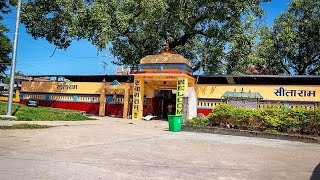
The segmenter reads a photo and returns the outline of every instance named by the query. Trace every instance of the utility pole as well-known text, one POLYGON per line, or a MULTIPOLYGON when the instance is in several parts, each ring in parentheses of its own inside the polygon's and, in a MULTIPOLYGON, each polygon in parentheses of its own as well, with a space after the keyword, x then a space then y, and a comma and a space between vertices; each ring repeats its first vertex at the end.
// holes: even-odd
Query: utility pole
POLYGON ((10 87, 9 85, 9 95, 7 109, 7 115, 8 117, 12 117, 12 106, 14 89, 14 85, 16 62, 17 52, 18 38, 19 26, 20 20, 21 4, 21 0, 18 0, 16 15, 16 21, 14 39, 13 52, 13 56, 11 66, 10 87))

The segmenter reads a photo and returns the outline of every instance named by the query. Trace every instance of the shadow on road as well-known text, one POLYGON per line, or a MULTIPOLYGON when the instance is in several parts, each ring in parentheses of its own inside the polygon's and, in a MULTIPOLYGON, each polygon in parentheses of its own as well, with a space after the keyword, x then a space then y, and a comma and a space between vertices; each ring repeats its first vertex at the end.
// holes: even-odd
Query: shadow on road
POLYGON ((310 178, 310 180, 319 180, 320 178, 320 162, 315 168, 310 178))
POLYGON ((12 115, 15 116, 18 111, 19 110, 21 106, 17 106, 19 107, 17 108, 13 111, 12 115))

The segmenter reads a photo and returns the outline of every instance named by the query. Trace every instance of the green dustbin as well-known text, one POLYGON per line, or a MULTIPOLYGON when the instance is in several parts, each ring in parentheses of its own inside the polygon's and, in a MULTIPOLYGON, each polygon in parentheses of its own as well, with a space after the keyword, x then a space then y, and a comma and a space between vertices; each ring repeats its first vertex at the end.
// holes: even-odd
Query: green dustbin
POLYGON ((182 116, 180 115, 168 115, 169 125, 169 131, 178 132, 181 130, 182 120, 182 116))

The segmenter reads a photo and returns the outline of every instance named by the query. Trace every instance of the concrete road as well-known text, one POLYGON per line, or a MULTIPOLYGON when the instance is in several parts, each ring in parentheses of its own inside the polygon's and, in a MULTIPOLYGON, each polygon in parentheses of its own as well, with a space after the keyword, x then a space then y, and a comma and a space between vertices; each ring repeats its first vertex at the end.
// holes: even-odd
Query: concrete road
MULTIPOLYGON (((0 130, 0 179, 291 179, 309 179, 320 161, 320 145, 285 141, 231 136, 184 132, 175 133, 167 131, 167 121, 136 121, 111 118, 98 118, 100 120, 75 122, 28 122, 32 123, 58 125, 54 128, 37 130, 0 130)), ((1 121, 0 124, 21 123, 19 122, 1 121)), ((320 179, 320 169, 317 173, 312 176, 320 179)))

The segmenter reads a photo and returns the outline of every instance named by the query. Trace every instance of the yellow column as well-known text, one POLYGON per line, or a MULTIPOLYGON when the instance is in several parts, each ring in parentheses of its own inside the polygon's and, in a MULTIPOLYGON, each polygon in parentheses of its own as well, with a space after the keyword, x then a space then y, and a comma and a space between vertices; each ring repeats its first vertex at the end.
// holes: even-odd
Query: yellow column
POLYGON ((142 77, 136 76, 134 79, 133 99, 132 115, 132 119, 137 120, 141 120, 143 115, 143 110, 144 92, 144 80, 142 77))
POLYGON ((179 77, 177 82, 177 86, 176 103, 176 115, 182 115, 183 97, 187 89, 188 85, 188 78, 180 77, 179 77))
POLYGON ((130 93, 130 85, 128 82, 125 86, 124 101, 123 99, 124 103, 123 118, 127 119, 129 107, 130 93))
POLYGON ((99 92, 101 92, 100 95, 100 99, 99 97, 100 102, 99 111, 99 115, 100 117, 104 117, 105 115, 106 98, 106 89, 105 82, 103 82, 102 90, 99 92))
POLYGON ((191 79, 190 77, 189 81, 190 85, 189 87, 193 87, 196 88, 195 85, 195 81, 197 80, 193 78, 191 79))

